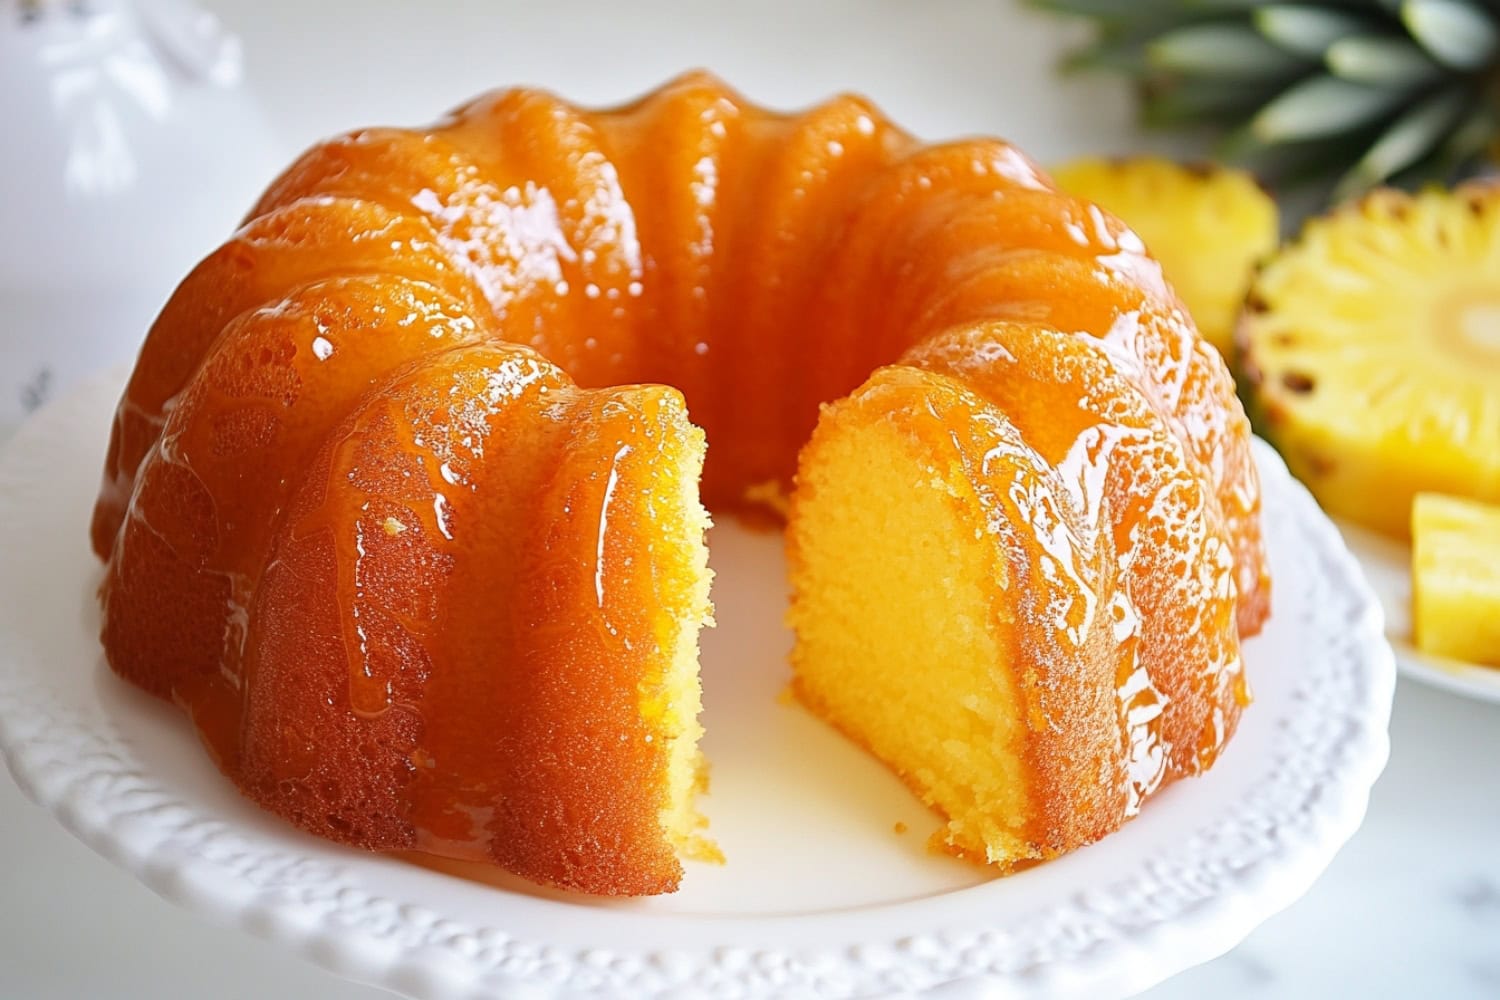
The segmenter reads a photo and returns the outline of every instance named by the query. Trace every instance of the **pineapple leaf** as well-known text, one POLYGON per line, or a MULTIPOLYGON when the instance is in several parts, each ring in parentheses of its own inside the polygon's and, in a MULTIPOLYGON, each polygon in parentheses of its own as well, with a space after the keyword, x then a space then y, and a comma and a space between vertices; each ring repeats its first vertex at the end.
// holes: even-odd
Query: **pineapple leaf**
POLYGON ((1326 137, 1371 124, 1400 105, 1406 97, 1406 91, 1381 89, 1351 82, 1324 74, 1309 78, 1289 88, 1259 111, 1250 123, 1250 130, 1259 141, 1267 145, 1326 137))
POLYGON ((1494 57, 1500 35, 1492 16, 1468 0, 1406 0, 1401 6, 1401 19, 1413 37, 1439 62, 1456 70, 1472 70, 1480 68, 1494 57))
POLYGON ((1128 3, 1121 3, 1117 0, 1029 0, 1031 6, 1055 13, 1087 18, 1103 23, 1112 23, 1139 20, 1143 17, 1150 17, 1168 14, 1181 9, 1181 0, 1138 0, 1128 3))
POLYGON ((1336 41, 1329 46, 1325 55, 1325 64, 1333 75, 1352 82, 1384 86, 1415 87, 1443 76, 1442 68, 1421 48, 1408 40, 1391 37, 1354 36, 1336 41))
POLYGON ((1252 79, 1294 72, 1307 66, 1307 59, 1279 48, 1246 23, 1212 22, 1178 28, 1162 34, 1147 46, 1146 57, 1148 65, 1156 69, 1218 79, 1252 79))
POLYGON ((1065 72, 1107 70, 1133 77, 1144 77, 1152 72, 1146 61, 1146 44, 1155 33, 1153 29, 1120 28, 1102 31, 1092 43, 1067 55, 1060 66, 1065 72))
POLYGON ((1408 190, 1417 190, 1432 185, 1449 185, 1454 179, 1454 170, 1439 151, 1435 151, 1389 179, 1388 183, 1400 186, 1408 190))
POLYGON ((1223 14, 1249 11, 1263 5, 1266 0, 1181 0, 1184 6, 1196 11, 1223 14))
POLYGON ((1482 102, 1471 110, 1446 139, 1437 153, 1449 174, 1456 173, 1464 169, 1490 148, 1500 127, 1494 108, 1482 102))
POLYGON ((1369 144, 1379 136, 1379 126, 1367 127, 1350 133, 1297 142, 1270 144, 1260 142, 1247 125, 1230 132, 1218 145, 1218 156, 1240 165, 1273 184, 1281 192, 1327 182, 1330 175, 1336 176, 1360 157, 1369 144))
POLYGON ((1381 183, 1401 183, 1438 173, 1470 173, 1484 152, 1500 160, 1500 0, 1027 0, 1033 6, 1079 15, 1095 27, 1094 42, 1065 61, 1067 69, 1101 69, 1127 78, 1136 88, 1140 123, 1147 128, 1207 128, 1223 138, 1220 155, 1247 164, 1272 181, 1317 180, 1324 196, 1338 183, 1339 195, 1381 183))
POLYGON ((1193 85, 1161 88, 1146 87, 1142 97, 1140 121, 1144 126, 1154 128, 1221 122, 1227 118, 1246 116, 1276 94, 1280 86, 1278 82, 1262 83, 1242 81, 1202 81, 1193 85))
POLYGON ((1354 167, 1339 181, 1334 193, 1336 200, 1349 197, 1382 182, 1414 165, 1434 152, 1445 134, 1457 124, 1473 100, 1466 88, 1455 87, 1438 93, 1416 104, 1401 115, 1370 147, 1354 167))
POLYGON ((1331 45, 1342 39, 1367 36, 1379 30, 1378 26, 1366 18, 1350 11, 1289 4, 1272 4, 1255 9, 1251 14, 1252 22, 1262 35, 1279 47, 1294 54, 1320 60, 1331 45))

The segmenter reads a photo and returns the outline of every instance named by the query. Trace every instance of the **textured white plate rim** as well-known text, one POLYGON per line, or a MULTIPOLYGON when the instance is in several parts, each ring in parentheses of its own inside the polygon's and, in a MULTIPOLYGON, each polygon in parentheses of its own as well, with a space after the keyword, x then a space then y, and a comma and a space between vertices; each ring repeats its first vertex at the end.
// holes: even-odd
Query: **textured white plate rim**
MULTIPOLYGON (((89 717, 89 705, 67 704, 48 677, 45 641, 34 636, 0 633, 0 747, 19 786, 90 848, 124 868, 165 899, 283 945, 345 977, 419 996, 641 994, 891 994, 931 990, 942 995, 1031 996, 1127 995, 1231 949, 1258 924, 1303 894, 1358 827, 1388 752, 1387 728, 1395 674, 1378 601, 1336 531, 1268 448, 1256 444, 1270 512, 1296 538, 1285 558, 1306 559, 1321 574, 1318 609, 1297 611, 1318 625, 1327 659, 1303 665, 1297 681, 1297 698, 1338 697, 1275 722, 1277 739, 1293 745, 1266 780, 1217 823, 1186 831, 1182 846, 1097 889, 1039 903, 1026 927, 974 927, 964 892, 845 914, 699 921, 724 936, 715 947, 564 951, 490 927, 461 926, 424 907, 339 882, 341 871, 286 855, 306 848, 299 835, 239 831, 147 779, 110 721, 89 717), (830 921, 863 928, 885 921, 885 929, 852 946, 818 950, 741 948, 735 940, 740 930, 782 924, 781 935, 824 930, 830 921), (945 910, 971 921, 955 928, 945 910)), ((36 414, 0 456, 0 542, 24 537, 17 516, 38 502, 34 471, 41 450, 49 461, 84 429, 98 434, 98 401, 115 396, 122 377, 115 371, 36 414)), ((1125 832, 1088 850, 1102 858, 1125 832)), ((79 445, 90 463, 96 450, 79 445)))
POLYGON ((1426 653, 1415 646, 1411 620, 1411 550, 1409 544, 1381 536, 1351 523, 1336 521, 1348 547, 1359 562, 1384 610, 1387 636, 1394 650, 1398 667, 1405 676, 1430 686, 1473 699, 1500 704, 1500 669, 1426 653))

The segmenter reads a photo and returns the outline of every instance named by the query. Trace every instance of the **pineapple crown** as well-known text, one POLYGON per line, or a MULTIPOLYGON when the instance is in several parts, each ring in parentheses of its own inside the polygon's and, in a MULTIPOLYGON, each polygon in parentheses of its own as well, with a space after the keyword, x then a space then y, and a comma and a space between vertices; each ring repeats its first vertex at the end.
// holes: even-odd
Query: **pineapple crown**
POLYGON ((1118 72, 1137 82, 1142 123, 1157 128, 1208 128, 1220 132, 1220 154, 1277 182, 1333 181, 1335 197, 1346 197, 1387 181, 1411 186, 1428 180, 1453 180, 1483 164, 1500 127, 1500 0, 1307 0, 1303 2, 1260 2, 1256 0, 1030 0, 1034 6, 1089 19, 1097 28, 1090 44, 1066 57, 1065 68, 1118 72))

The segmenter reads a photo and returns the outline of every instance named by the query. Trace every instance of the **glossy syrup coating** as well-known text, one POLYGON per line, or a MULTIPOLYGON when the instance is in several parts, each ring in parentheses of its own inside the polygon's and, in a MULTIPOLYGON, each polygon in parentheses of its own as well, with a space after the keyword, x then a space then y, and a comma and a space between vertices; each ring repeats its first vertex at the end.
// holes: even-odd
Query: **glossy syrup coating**
POLYGON ((638 710, 639 692, 661 685, 659 617, 682 609, 683 599, 634 542, 674 484, 670 472, 690 443, 680 395, 662 386, 584 391, 528 350, 480 345, 442 353, 393 381, 329 434, 291 500, 253 606, 247 657, 242 781, 254 797, 324 836, 383 849, 412 849, 496 864, 537 881, 629 895, 669 891, 682 875, 673 848, 661 835, 668 727, 638 710))
MULTIPOLYGON (((149 678, 148 687, 214 719, 232 718, 244 693, 238 679, 251 606, 268 558, 270 539, 291 490, 328 433, 369 390, 387 379, 393 366, 443 347, 476 342, 482 334, 465 304, 424 283, 386 274, 331 278, 303 286, 277 304, 242 314, 228 325, 187 389, 176 397, 161 438, 143 466, 128 515, 116 538, 104 585, 103 639, 113 667, 130 678, 149 678)), ((230 767, 238 752, 238 735, 215 725, 208 741, 217 758, 230 767)))
MULTIPOLYGON (((587 113, 540 91, 503 91, 474 100, 432 130, 366 129, 313 148, 273 184, 251 213, 252 219, 318 198, 357 198, 430 225, 437 237, 427 256, 471 277, 489 304, 498 336, 535 347, 586 386, 655 380, 680 387, 715 446, 708 464, 704 497, 716 507, 739 506, 746 488, 770 480, 789 487, 797 451, 816 419, 818 405, 853 390, 870 370, 941 327, 1002 314, 1047 322, 1117 341, 1216 482, 1236 540, 1244 632, 1255 632, 1269 607, 1258 525, 1259 492, 1248 450, 1249 433, 1224 364, 1205 349, 1139 241, 1119 222, 1088 203, 1057 194, 1041 172, 1009 144, 987 139, 923 147, 858 98, 840 98, 798 117, 765 112, 703 74, 692 74, 623 109, 587 113), (1012 298, 1015 288, 985 288, 1026 257, 1033 262, 1031 279, 1057 288, 1055 295, 1012 298)), ((193 362, 149 359, 198 357, 212 339, 182 334, 182 326, 212 327, 216 315, 198 321, 185 284, 149 337, 141 366, 160 387, 128 393, 118 422, 147 440, 172 382, 184 383, 193 362)), ((121 448, 105 472, 112 500, 102 504, 95 548, 105 552, 143 448, 121 448)), ((342 258, 347 235, 310 233, 304 246, 342 258)))
MULTIPOLYGON (((238 725, 251 699, 277 696, 249 675, 281 676, 263 653, 262 594, 297 496, 340 423, 456 347, 510 343, 533 349, 586 390, 642 381, 675 385, 712 443, 701 495, 719 509, 745 509, 747 492, 767 483, 786 492, 820 409, 926 338, 974 320, 1004 317, 1090 334, 1180 440, 1218 503, 1234 551, 1241 633, 1257 631, 1269 604, 1247 427, 1221 361, 1201 340, 1130 231, 1091 205, 1061 196, 1027 158, 997 139, 923 146, 859 98, 842 97, 797 116, 765 112, 705 74, 690 74, 623 108, 588 112, 533 89, 486 93, 428 129, 365 129, 313 147, 269 187, 239 232, 187 277, 153 325, 117 415, 93 527, 94 548, 106 558, 104 647, 116 671, 190 711, 220 763, 233 774, 248 755, 268 775, 277 744, 263 728, 238 725)), ((483 841, 492 860, 541 880, 607 892, 660 891, 662 869, 641 862, 641 878, 552 857, 553 869, 497 850, 502 828, 452 819, 475 806, 380 806, 366 823, 309 812, 306 787, 256 779, 252 794, 311 829, 370 847, 399 844, 472 858, 483 841)), ((417 731, 363 717, 352 701, 317 724, 349 747, 383 746, 380 787, 426 766, 417 731), (374 743, 358 734, 387 724, 395 728, 374 743)), ((524 551, 538 563, 528 581, 554 596, 586 588, 585 557, 597 560, 598 524, 524 551)), ((534 503, 569 505, 564 485, 626 443, 617 424, 583 406, 572 411, 570 435, 595 443, 557 468, 558 492, 534 503)), ((540 856, 557 831, 543 817, 582 814, 553 802, 553 811, 513 815, 502 836, 540 856)), ((606 645, 551 643, 505 654, 538 666, 566 647, 565 676, 591 657, 631 659, 606 645)), ((657 851, 637 826, 632 848, 623 832, 589 841, 636 859, 657 851)), ((646 515, 615 527, 647 547, 657 525, 646 515)), ((419 602, 409 633, 458 612, 419 602)), ((561 600, 536 615, 584 635, 561 600)), ((505 492, 509 465, 472 480, 480 491, 505 492)), ((342 656, 350 656, 352 605, 323 603, 344 618, 342 656)), ((616 783, 619 798, 656 794, 634 778, 616 783)), ((525 704, 548 704, 541 691, 512 690, 525 704)), ((463 796, 439 782, 435 799, 455 803, 463 796)), ((426 642, 424 656, 459 656, 426 642)), ((442 760, 464 761, 455 743, 442 760)), ((528 538, 513 515, 509 534, 528 538)))
MULTIPOLYGON (((805 702, 879 757, 951 822, 939 845, 962 856, 1003 865, 1056 856, 1112 833, 1133 811, 1131 744, 1122 727, 1121 681, 1138 673, 1137 617, 1124 586, 1106 505, 1084 503, 1065 472, 1035 448, 1002 409, 961 377, 904 365, 879 368, 853 394, 829 406, 806 448, 788 529, 788 560, 795 589, 789 619, 799 638, 792 655, 795 690, 805 702), (841 630, 828 620, 849 609, 836 583, 816 577, 843 571, 825 551, 818 511, 847 516, 819 493, 880 489, 878 472, 864 481, 856 469, 831 484, 820 475, 853 436, 875 429, 895 435, 907 456, 898 473, 903 491, 933 490, 955 514, 968 559, 977 563, 978 607, 971 607, 962 587, 948 594, 946 614, 981 623, 988 652, 979 666, 983 681, 947 676, 966 657, 942 646, 963 621, 941 624, 932 649, 895 652, 896 663, 880 664, 918 628, 897 597, 879 612, 898 623, 895 633, 835 670, 841 630), (1006 812, 1015 844, 1001 857, 972 828, 976 812, 982 820, 1006 812), (944 789, 943 772, 961 770, 959 741, 984 762, 968 788, 944 789), (879 700, 909 701, 893 726, 868 704, 864 677, 873 673, 879 700), (931 686, 927 704, 909 702, 913 690, 931 686), (912 735, 937 729, 925 752, 912 735), (917 670, 939 678, 931 685, 911 679, 917 670), (999 784, 987 805, 985 784, 999 784)), ((898 550, 903 526, 895 525, 871 542, 898 550)), ((933 575, 947 577, 956 565, 940 556, 933 575)), ((855 446, 857 454, 883 451, 873 441, 855 446)))
POLYGON ((1241 635, 1255 635, 1269 613, 1270 585, 1259 520, 1260 490, 1250 451, 1250 429, 1227 367, 1198 333, 1138 239, 1120 222, 1090 203, 1026 184, 986 191, 970 183, 947 194, 914 201, 904 213, 889 205, 885 236, 869 251, 886 286, 895 289, 881 334, 895 353, 951 327, 987 317, 1042 322, 1061 330, 1099 337, 1117 365, 1148 396, 1213 484, 1235 551, 1241 635))
POLYGON ((1219 505, 1190 455, 1140 391, 1120 374, 1094 339, 1033 324, 993 321, 949 329, 908 352, 902 362, 958 378, 1008 416, 1046 464, 1055 469, 1078 509, 1109 520, 1126 592, 1139 619, 1139 668, 1117 679, 1130 776, 1130 812, 1165 781, 1201 772, 1213 764, 1237 724, 1245 693, 1237 630, 1233 555, 1219 505))
POLYGON ((160 435, 168 411, 226 325, 241 313, 277 302, 302 285, 332 277, 381 274, 424 281, 477 312, 484 301, 471 275, 445 256, 430 252, 437 234, 422 216, 390 210, 367 200, 329 197, 306 199, 256 217, 197 266, 182 282, 151 327, 115 418, 103 485, 94 514, 92 541, 96 553, 107 558, 124 517, 137 469, 160 435))

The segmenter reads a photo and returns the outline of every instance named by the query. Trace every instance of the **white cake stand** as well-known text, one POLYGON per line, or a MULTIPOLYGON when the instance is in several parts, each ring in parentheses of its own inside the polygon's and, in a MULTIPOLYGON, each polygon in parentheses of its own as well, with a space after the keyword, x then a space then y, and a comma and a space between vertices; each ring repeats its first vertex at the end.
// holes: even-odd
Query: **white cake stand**
POLYGON ((504 877, 480 881, 335 846, 301 834, 242 800, 212 767, 181 716, 115 679, 101 662, 94 591, 100 575, 85 538, 110 413, 122 375, 89 383, 31 419, 0 457, 0 746, 21 787, 80 839, 171 901, 282 944, 347 977, 418 996, 848 996, 933 991, 946 997, 1105 997, 1129 994, 1222 953, 1305 891, 1361 822, 1369 790, 1385 761, 1394 668, 1378 602, 1334 529, 1268 448, 1259 447, 1276 596, 1271 625, 1245 649, 1257 700, 1213 772, 1167 789, 1128 827, 1090 848, 1008 878, 924 850, 936 819, 877 763, 777 694, 785 684, 782 563, 777 538, 724 525, 712 537, 719 625, 704 642, 705 724, 715 786, 705 805, 728 865, 691 865, 680 893, 625 903, 567 896, 504 877))

